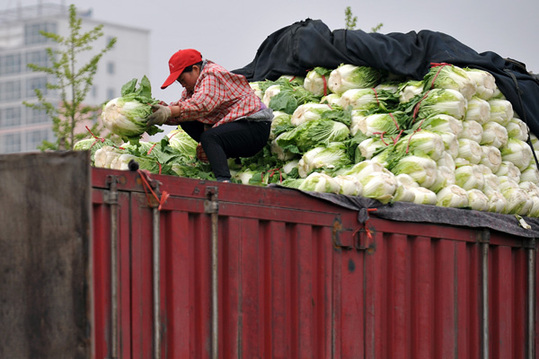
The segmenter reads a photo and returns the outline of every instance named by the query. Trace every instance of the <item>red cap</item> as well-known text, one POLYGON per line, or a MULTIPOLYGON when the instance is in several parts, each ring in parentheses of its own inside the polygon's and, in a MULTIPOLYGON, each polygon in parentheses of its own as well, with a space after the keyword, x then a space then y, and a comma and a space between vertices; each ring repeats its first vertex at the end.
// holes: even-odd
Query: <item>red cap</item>
POLYGON ((166 80, 161 87, 163 90, 177 80, 186 67, 190 66, 202 61, 202 57, 199 51, 192 49, 183 49, 185 50, 180 50, 171 56, 169 63, 170 74, 166 80))

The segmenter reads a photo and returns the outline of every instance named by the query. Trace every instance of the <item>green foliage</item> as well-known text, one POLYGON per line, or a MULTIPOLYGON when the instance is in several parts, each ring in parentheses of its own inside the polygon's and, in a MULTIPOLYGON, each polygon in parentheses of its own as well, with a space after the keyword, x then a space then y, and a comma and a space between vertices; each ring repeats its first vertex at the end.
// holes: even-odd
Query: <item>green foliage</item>
POLYGON ((116 42, 116 38, 112 38, 98 53, 91 57, 88 63, 79 66, 77 61, 81 53, 93 50, 91 43, 103 36, 103 25, 99 25, 87 32, 82 32, 82 20, 77 15, 76 7, 72 4, 69 8, 69 28, 70 32, 67 36, 41 31, 42 35, 56 43, 55 47, 47 48, 46 50, 50 66, 42 66, 34 64, 27 64, 32 71, 46 73, 49 79, 46 85, 47 92, 60 96, 60 104, 50 102, 39 88, 34 90, 38 101, 23 101, 24 105, 35 110, 44 111, 53 123, 52 129, 56 137, 56 142, 43 141, 39 149, 44 150, 72 150, 74 145, 77 141, 90 136, 89 132, 76 133, 75 128, 81 121, 90 120, 93 124, 90 130, 94 135, 98 135, 102 128, 97 122, 97 117, 102 106, 90 106, 84 105, 84 101, 92 87, 94 77, 97 71, 98 64, 104 54, 113 48, 116 42))
MULTIPOLYGON (((345 8, 345 29, 350 30, 356 30, 357 22, 357 16, 353 15, 350 5, 345 8)), ((379 23, 379 24, 372 28, 371 27, 371 32, 375 33, 379 31, 382 27, 384 23, 379 23)))

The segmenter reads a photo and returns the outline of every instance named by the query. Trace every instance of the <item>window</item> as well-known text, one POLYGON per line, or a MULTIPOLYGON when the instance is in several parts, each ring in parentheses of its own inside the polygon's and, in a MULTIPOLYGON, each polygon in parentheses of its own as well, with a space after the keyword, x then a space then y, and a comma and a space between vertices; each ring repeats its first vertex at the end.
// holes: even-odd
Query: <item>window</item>
POLYGON ((33 51, 26 53, 26 57, 25 62, 26 71, 32 71, 32 70, 28 68, 28 64, 34 64, 38 66, 46 67, 50 66, 50 64, 46 50, 42 49, 44 50, 33 51))
POLYGON ((20 152, 22 148, 21 145, 21 134, 19 133, 9 133, 2 136, 2 140, 0 141, 3 145, 2 152, 5 153, 11 153, 20 152))
POLYGON ((50 141, 52 140, 51 131, 47 129, 40 129, 42 130, 28 131, 26 134, 26 148, 29 150, 37 150, 39 145, 40 146, 41 146, 44 140, 50 141))
POLYGON ((47 95, 47 78, 45 77, 37 77, 35 78, 31 78, 27 80, 26 85, 26 97, 29 98, 34 98, 36 97, 34 89, 39 89, 43 95, 47 95))
POLYGON ((21 54, 11 54, 9 55, 0 56, 0 75, 4 75, 17 74, 21 72, 21 54))
POLYGON ((26 107, 26 124, 46 123, 50 121, 51 121, 47 115, 46 111, 26 107))
POLYGON ((0 128, 12 127, 21 125, 21 108, 19 107, 9 107, 2 109, 0 112, 0 128))
POLYGON ((98 90, 96 85, 93 85, 91 89, 91 96, 95 99, 96 99, 98 94, 98 90))
POLYGON ((25 24, 24 37, 25 45, 44 44, 52 41, 47 38, 41 34, 41 31, 52 33, 57 33, 57 28, 56 23, 36 23, 32 24, 25 24))
POLYGON ((0 83, 0 102, 4 102, 16 100, 21 100, 21 85, 19 80, 15 80, 13 81, 8 81, 0 83))
POLYGON ((116 93, 114 88, 108 88, 107 91, 107 97, 108 99, 112 99, 116 97, 116 93))
POLYGON ((107 65, 107 73, 110 74, 114 74, 115 72, 115 64, 112 62, 108 62, 107 65))

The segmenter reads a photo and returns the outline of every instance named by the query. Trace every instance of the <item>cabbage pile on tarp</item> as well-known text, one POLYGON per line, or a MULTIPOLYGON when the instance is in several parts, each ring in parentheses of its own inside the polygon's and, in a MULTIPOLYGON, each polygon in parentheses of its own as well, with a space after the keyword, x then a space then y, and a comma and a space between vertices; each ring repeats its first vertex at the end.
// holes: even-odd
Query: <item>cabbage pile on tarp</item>
MULTIPOLYGON (((492 75, 485 71, 445 64, 434 64, 422 80, 406 81, 369 67, 344 64, 335 69, 315 68, 303 77, 283 76, 275 81, 252 82, 251 86, 265 104, 274 110, 275 116, 268 145, 256 157, 229 160, 234 182, 262 186, 273 183, 302 190, 360 196, 378 200, 383 203, 406 202, 534 217, 539 217, 539 176, 534 154, 539 148, 539 143, 528 127, 513 111, 511 104, 498 89, 492 75)), ((151 171, 195 178, 212 178, 210 170, 195 159, 194 141, 186 150, 172 150, 170 137, 157 144, 148 144, 152 150, 138 152, 139 158, 149 159, 160 165, 142 164, 151 171), (164 152, 165 156, 151 155, 152 151, 164 152)), ((95 153, 95 166, 125 169, 127 159, 137 159, 124 155, 130 148, 113 148, 113 154, 102 155, 105 146, 95 153), (115 166, 109 164, 109 156, 116 158, 115 166)))

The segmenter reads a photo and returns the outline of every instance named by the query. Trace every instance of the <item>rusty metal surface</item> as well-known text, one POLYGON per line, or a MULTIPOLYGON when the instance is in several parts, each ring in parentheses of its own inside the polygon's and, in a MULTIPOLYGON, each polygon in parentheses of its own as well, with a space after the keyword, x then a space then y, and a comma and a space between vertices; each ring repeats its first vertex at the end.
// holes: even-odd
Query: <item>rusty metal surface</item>
POLYGON ((90 192, 89 161, 86 152, 68 152, 64 153, 31 153, 0 156, 0 358, 91 358, 91 329, 89 251, 91 234, 89 197, 90 192))

